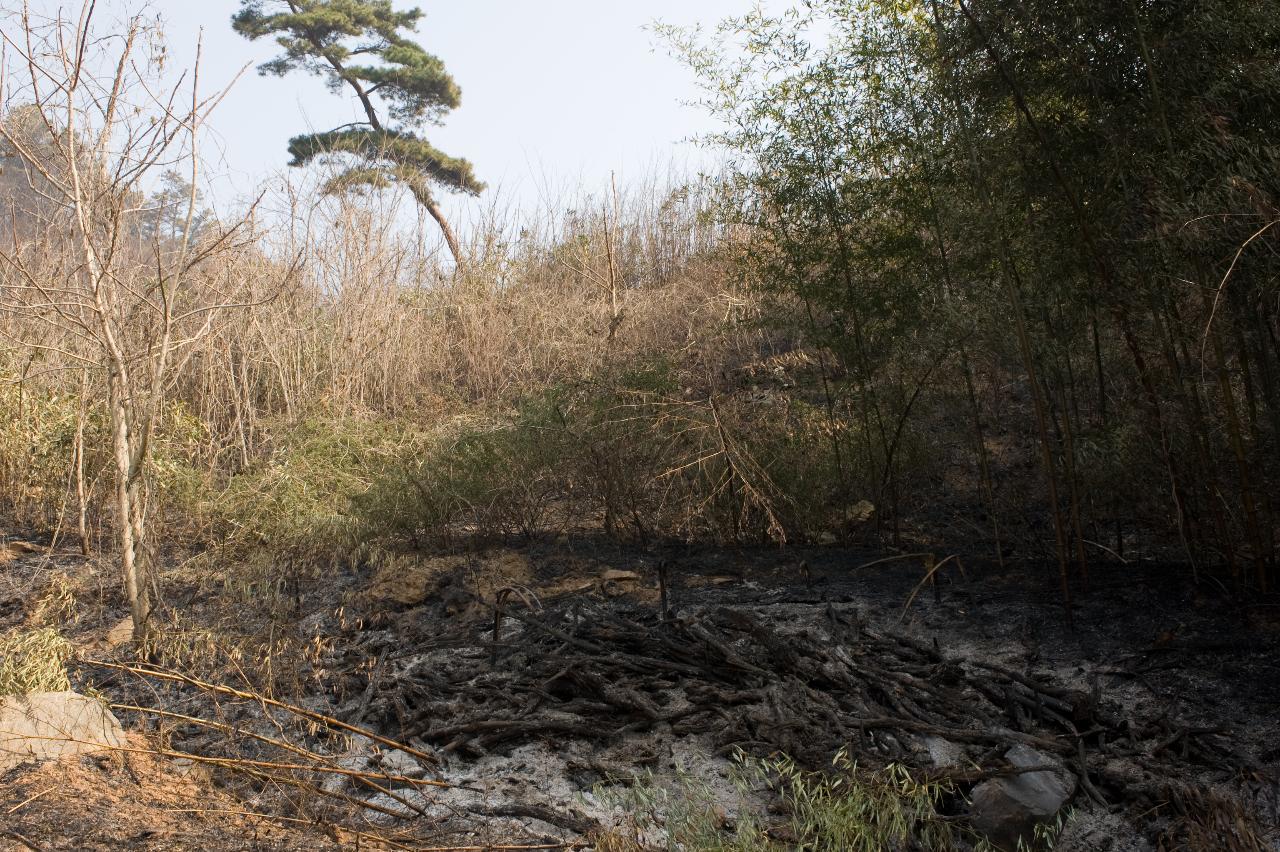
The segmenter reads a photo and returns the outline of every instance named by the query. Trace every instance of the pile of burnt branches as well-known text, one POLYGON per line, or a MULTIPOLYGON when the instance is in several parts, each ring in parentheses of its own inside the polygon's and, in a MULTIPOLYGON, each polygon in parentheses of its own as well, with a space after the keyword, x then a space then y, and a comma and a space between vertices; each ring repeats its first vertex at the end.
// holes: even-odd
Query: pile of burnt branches
POLYGON ((1015 744, 1028 745, 1076 774, 1083 792, 1104 808, 1138 798, 1161 799, 1165 785, 1236 777, 1251 761, 1235 752, 1227 732, 1179 723, 1173 713, 1141 721, 1107 699, 1099 682, 1086 690, 1065 688, 1033 674, 947 653, 942 647, 900 633, 874 630, 860 622, 852 606, 834 605, 783 608, 766 606, 687 608, 675 619, 624 601, 574 601, 536 610, 507 600, 490 623, 472 625, 470 639, 446 650, 408 656, 395 648, 381 649, 388 663, 363 674, 361 712, 371 712, 366 721, 404 741, 471 758, 533 740, 593 740, 604 746, 630 735, 653 731, 702 737, 718 753, 785 754, 812 766, 825 765, 838 748, 850 746, 864 764, 899 762, 964 784, 1008 769, 1003 756, 1015 744), (929 761, 930 741, 957 745, 964 759, 949 767, 929 761))
MULTIPOLYGON (((935 642, 863 624, 850 604, 770 604, 689 606, 674 617, 627 600, 570 599, 545 607, 502 593, 487 619, 458 624, 450 636, 433 629, 430 640, 410 641, 401 629, 357 632, 326 665, 336 708, 322 713, 241 690, 142 667, 89 664, 116 675, 117 711, 161 720, 215 768, 232 768, 279 787, 284 783, 362 810, 370 802, 383 817, 427 818, 436 794, 452 786, 428 778, 446 763, 505 753, 529 742, 587 743, 599 749, 644 738, 691 738, 709 753, 766 756, 784 754, 810 769, 827 766, 836 750, 847 749, 865 767, 898 762, 933 780, 950 781, 962 794, 982 780, 1029 769, 1012 767, 1005 756, 1016 745, 1028 746, 1044 757, 1042 766, 1074 772, 1081 793, 1098 807, 1144 814, 1178 806, 1191 826, 1255 820, 1255 810, 1222 790, 1238 791, 1247 777, 1272 790, 1276 781, 1234 746, 1229 732, 1180 721, 1176 707, 1144 719, 1108 696, 1101 681, 1073 689, 1050 676, 951 653, 935 642), (414 772, 346 763, 335 757, 334 734, 357 735, 407 759, 414 772)), ((594 821, 525 803, 517 814, 557 826, 570 838, 590 835, 594 821)), ((490 817, 482 797, 451 805, 460 813, 490 817)))

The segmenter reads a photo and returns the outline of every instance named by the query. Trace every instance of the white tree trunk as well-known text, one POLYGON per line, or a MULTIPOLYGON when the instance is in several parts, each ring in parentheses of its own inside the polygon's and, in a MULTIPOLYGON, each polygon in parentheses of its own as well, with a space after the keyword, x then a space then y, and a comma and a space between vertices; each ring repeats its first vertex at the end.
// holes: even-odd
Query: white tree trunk
POLYGON ((126 388, 119 373, 113 371, 110 381, 109 400, 113 455, 116 466, 116 506, 118 517, 121 564, 126 593, 131 613, 135 641, 143 641, 147 634, 152 605, 142 563, 142 545, 146 530, 141 497, 142 478, 135 466, 126 405, 126 388))

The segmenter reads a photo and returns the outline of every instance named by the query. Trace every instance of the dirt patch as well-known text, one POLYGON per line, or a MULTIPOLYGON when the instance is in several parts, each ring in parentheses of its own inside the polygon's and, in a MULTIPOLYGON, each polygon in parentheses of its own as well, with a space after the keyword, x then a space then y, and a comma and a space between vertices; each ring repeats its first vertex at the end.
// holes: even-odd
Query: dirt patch
POLYGON ((97 850, 198 850, 223 849, 266 850, 318 850, 343 848, 323 833, 252 815, 248 805, 201 782, 197 775, 169 761, 145 753, 149 747, 144 737, 130 736, 128 752, 19 767, 0 778, 0 814, 6 815, 0 830, 0 849, 97 850))
MULTIPOLYGON (((501 549, 466 557, 444 556, 390 555, 381 560, 364 595, 369 601, 410 606, 420 605, 430 600, 443 600, 450 592, 448 586, 457 587, 455 597, 465 589, 466 593, 479 598, 491 598, 499 589, 515 586, 528 586, 534 576, 528 557, 517 550, 501 549)), ((464 601, 460 596, 457 602, 462 609, 464 601)))

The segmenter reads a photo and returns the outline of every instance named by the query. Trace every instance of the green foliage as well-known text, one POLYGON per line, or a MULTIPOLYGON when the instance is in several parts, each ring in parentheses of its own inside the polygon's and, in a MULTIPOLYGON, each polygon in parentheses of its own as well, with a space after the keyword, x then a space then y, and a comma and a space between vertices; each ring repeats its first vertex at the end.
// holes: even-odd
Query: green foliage
POLYGON ((711 537, 722 541, 805 540, 839 528, 844 508, 827 447, 826 421, 817 410, 800 403, 737 398, 686 400, 675 392, 680 385, 672 365, 662 359, 623 367, 616 374, 529 398, 509 418, 462 423, 431 435, 403 464, 383 466, 368 490, 355 498, 352 507, 362 541, 390 536, 418 544, 447 540, 465 530, 488 536, 533 535, 543 531, 598 524, 616 538, 711 537))
POLYGON ((951 824, 939 818, 937 807, 942 795, 950 791, 939 785, 915 780, 906 768, 893 763, 876 772, 861 771, 844 750, 834 757, 832 773, 803 772, 788 759, 749 765, 780 795, 790 816, 792 832, 800 839, 800 847, 813 852, 854 852, 916 847, 928 850, 953 849, 956 837, 951 824))
MULTIPOLYGON (((905 452, 928 441, 919 413, 967 378, 969 353, 976 352, 1024 388, 1036 412, 1014 428, 1038 434, 1048 507, 1058 523, 1097 476, 1138 462, 1143 490, 1161 495, 1148 521, 1163 525, 1169 517, 1215 516, 1213 532, 1178 529, 1189 552, 1235 552, 1237 538, 1248 542, 1258 567, 1274 558, 1274 511, 1260 508, 1258 483, 1280 475, 1280 359, 1274 315, 1280 265, 1280 6, 1279 0, 996 2, 981 0, 818 0, 778 16, 759 11, 724 22, 714 33, 661 30, 704 85, 705 105, 728 129, 709 138, 733 155, 723 187, 723 217, 748 229, 742 271, 758 288, 797 308, 807 337, 832 355, 823 390, 832 432, 855 423, 875 503, 898 493, 905 452)), ((1073 534, 1115 512, 1114 503, 1090 505, 1073 534)))
POLYGON ((475 178, 471 163, 444 154, 416 135, 401 131, 340 130, 296 137, 289 142, 289 151, 293 158, 290 165, 301 166, 318 157, 340 154, 354 155, 363 163, 386 162, 384 166, 369 166, 349 169, 329 182, 325 191, 335 192, 362 187, 373 189, 387 188, 398 180, 413 189, 422 177, 477 195, 484 186, 475 178))
POLYGON ((484 536, 534 535, 545 527, 552 501, 561 495, 565 482, 561 468, 568 458, 555 424, 543 420, 544 411, 527 409, 512 423, 469 424, 434 437, 423 446, 421 453, 385 475, 354 502, 365 535, 398 535, 416 543, 447 540, 467 526, 484 536))
POLYGON ((234 477, 208 507, 224 553, 250 554, 259 549, 274 556, 304 560, 313 558, 327 565, 349 552, 356 543, 357 520, 351 513, 352 500, 367 491, 382 470, 413 454, 416 434, 395 424, 348 420, 337 422, 315 417, 289 430, 277 442, 268 458, 234 477))
POLYGON ((323 77, 334 92, 349 86, 359 98, 366 114, 366 121, 328 132, 297 136, 288 143, 293 165, 302 166, 318 158, 347 158, 353 162, 327 187, 332 193, 357 188, 376 189, 398 183, 405 185, 423 205, 429 205, 432 182, 449 190, 477 194, 483 189, 469 162, 443 154, 416 133, 424 125, 437 123, 462 100, 460 90, 439 59, 408 38, 423 17, 421 10, 396 11, 389 0, 242 0, 241 10, 231 19, 235 31, 252 40, 273 35, 284 53, 259 67, 262 73, 282 76, 296 69, 323 77), (386 126, 377 109, 376 102, 384 103, 393 126, 386 126))
POLYGON ((78 594, 84 590, 63 572, 56 572, 49 577, 45 590, 36 601, 27 620, 27 624, 38 627, 45 627, 67 624, 75 619, 80 608, 78 594))
POLYGON ((198 520, 215 487, 209 472, 200 466, 199 461, 209 445, 209 435, 204 423, 181 402, 171 402, 163 409, 153 443, 147 473, 151 489, 157 497, 157 510, 166 524, 178 529, 198 520))
POLYGON ((862 770, 841 750, 829 772, 802 771, 787 757, 769 760, 742 757, 731 778, 737 791, 736 801, 722 802, 708 785, 685 772, 679 772, 673 784, 661 784, 650 774, 638 779, 622 793, 598 788, 596 796, 626 812, 629 829, 606 836, 600 848, 625 852, 648 848, 644 841, 659 835, 666 849, 699 852, 781 852, 786 849, 807 852, 879 852, 898 849, 953 850, 962 833, 937 812, 941 799, 952 791, 941 785, 916 781, 904 767, 892 764, 878 771, 862 770), (782 825, 770 825, 760 792, 777 801, 787 821, 782 825))
POLYGON ((1057 846, 1058 839, 1067 825, 1075 818, 1077 812, 1072 808, 1067 808, 1060 812, 1051 822, 1043 823, 1037 823, 1034 827, 1032 836, 1030 840, 1019 836, 1017 852, 1052 852, 1057 846))
MULTIPOLYGON (((22 382, 19 378, 0 369, 0 508, 20 525, 41 529, 52 529, 74 503, 72 461, 80 404, 76 396, 22 382)), ((108 463, 105 418, 91 410, 85 423, 86 469, 90 478, 108 463)))

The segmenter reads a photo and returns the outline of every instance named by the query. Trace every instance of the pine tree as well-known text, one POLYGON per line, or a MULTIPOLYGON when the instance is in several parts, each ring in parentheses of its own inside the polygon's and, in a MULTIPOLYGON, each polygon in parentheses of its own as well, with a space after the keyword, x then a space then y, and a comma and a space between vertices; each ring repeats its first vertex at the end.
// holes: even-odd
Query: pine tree
POLYGON ((242 0, 241 10, 231 19, 235 30, 252 41, 272 34, 284 53, 259 67, 260 74, 281 76, 298 69, 324 78, 333 92, 350 86, 364 110, 364 119, 324 133, 298 135, 289 141, 290 165, 302 166, 320 158, 342 158, 350 166, 326 185, 326 192, 405 186, 437 222, 456 262, 462 262, 459 243, 432 192, 433 186, 474 195, 484 190, 468 161, 443 154, 418 133, 423 126, 439 124, 444 116, 460 104, 460 90, 442 62, 404 34, 414 32, 424 13, 420 10, 395 11, 390 0, 242 0))

